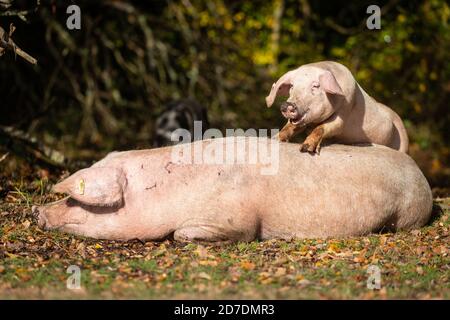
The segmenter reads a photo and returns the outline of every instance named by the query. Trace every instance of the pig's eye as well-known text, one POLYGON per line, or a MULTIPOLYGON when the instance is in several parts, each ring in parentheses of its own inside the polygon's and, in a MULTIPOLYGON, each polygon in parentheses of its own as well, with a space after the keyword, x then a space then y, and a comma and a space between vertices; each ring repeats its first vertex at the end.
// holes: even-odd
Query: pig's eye
POLYGON ((319 89, 320 85, 318 82, 313 82, 312 84, 311 91, 312 95, 315 95, 319 93, 319 89))

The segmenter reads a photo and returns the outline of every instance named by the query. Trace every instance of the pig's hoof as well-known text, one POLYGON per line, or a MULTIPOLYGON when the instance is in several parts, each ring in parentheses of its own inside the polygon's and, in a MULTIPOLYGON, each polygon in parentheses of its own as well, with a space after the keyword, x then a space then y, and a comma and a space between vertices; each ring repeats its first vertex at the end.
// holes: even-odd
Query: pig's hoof
POLYGON ((307 152, 309 147, 309 145, 305 143, 303 143, 302 145, 301 143, 300 150, 302 152, 307 152))
POLYGON ((313 153, 317 152, 314 150, 316 149, 314 145, 311 145, 307 143, 303 143, 300 148, 300 151, 303 152, 313 153))

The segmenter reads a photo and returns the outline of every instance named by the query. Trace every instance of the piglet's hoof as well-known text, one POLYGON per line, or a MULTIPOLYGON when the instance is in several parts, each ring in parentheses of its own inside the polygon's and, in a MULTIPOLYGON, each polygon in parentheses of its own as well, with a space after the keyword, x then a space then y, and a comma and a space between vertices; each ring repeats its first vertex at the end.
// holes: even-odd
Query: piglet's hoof
POLYGON ((316 144, 311 144, 304 142, 306 143, 301 144, 300 148, 300 152, 307 152, 313 154, 320 154, 320 144, 314 145, 316 144))

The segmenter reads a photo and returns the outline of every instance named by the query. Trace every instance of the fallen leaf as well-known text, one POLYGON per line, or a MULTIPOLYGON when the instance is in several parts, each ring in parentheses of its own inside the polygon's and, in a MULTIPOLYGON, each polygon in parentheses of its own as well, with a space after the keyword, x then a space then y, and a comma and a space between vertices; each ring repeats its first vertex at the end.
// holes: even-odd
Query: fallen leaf
POLYGON ((200 272, 197 276, 197 277, 202 279, 211 280, 211 276, 209 275, 205 272, 200 272))
POLYGON ((447 248, 445 246, 441 245, 432 249, 433 253, 441 255, 446 253, 447 252, 447 248))
POLYGON ((26 229, 28 229, 30 227, 31 223, 29 220, 24 220, 26 221, 22 222, 22 226, 26 229))
POLYGON ((286 275, 286 268, 279 267, 281 268, 277 268, 277 269, 274 275, 276 276, 274 277, 281 277, 285 275, 286 275))
POLYGON ((424 246, 421 246, 417 247, 415 251, 416 251, 416 253, 420 255, 424 253, 428 250, 428 247, 424 246))
POLYGON ((416 271, 419 275, 423 275, 424 273, 424 271, 422 267, 418 266, 416 269, 416 271))
POLYGON ((208 257, 208 252, 207 248, 199 244, 194 252, 198 257, 203 259, 208 257))
POLYGON ((29 275, 28 271, 26 269, 22 268, 18 268, 15 270, 15 274, 23 281, 27 281, 31 279, 31 275, 29 275))
POLYGON ((240 264, 241 268, 248 271, 253 270, 254 270, 256 266, 255 265, 254 263, 247 261, 242 261, 240 264))
POLYGON ((198 262, 199 265, 206 266, 212 266, 214 267, 218 265, 218 262, 214 260, 202 260, 198 262))
POLYGON ((338 248, 337 244, 333 243, 331 243, 328 247, 327 251, 330 253, 339 253, 340 251, 339 246, 338 248))
POLYGON ((297 283, 302 286, 306 286, 311 284, 312 282, 310 280, 304 279, 302 279, 297 282, 297 283))

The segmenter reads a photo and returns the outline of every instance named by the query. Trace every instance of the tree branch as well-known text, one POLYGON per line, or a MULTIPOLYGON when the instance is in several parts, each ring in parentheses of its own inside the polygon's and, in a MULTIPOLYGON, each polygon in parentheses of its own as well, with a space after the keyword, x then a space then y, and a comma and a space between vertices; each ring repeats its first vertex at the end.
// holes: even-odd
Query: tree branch
POLYGON ((6 50, 10 50, 14 52, 15 55, 19 55, 21 57, 25 60, 34 65, 37 64, 37 60, 17 46, 14 42, 11 37, 15 29, 14 25, 10 23, 10 29, 8 33, 2 28, 0 26, 0 57, 4 54, 6 50))

